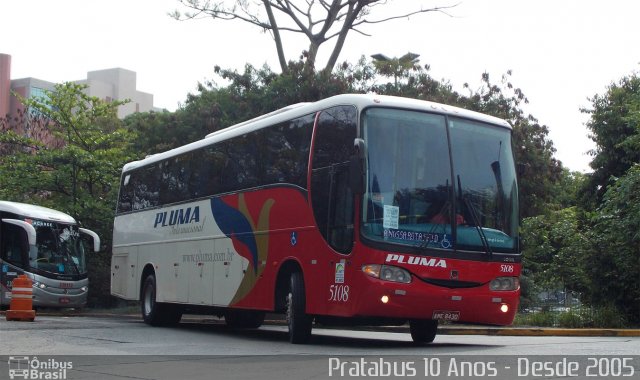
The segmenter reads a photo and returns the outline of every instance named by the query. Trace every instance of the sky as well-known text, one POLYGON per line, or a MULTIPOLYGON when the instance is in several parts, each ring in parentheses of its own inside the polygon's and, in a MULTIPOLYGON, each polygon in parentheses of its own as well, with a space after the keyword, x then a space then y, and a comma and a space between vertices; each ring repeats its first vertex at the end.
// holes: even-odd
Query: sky
MULTIPOLYGON (((370 18, 380 18, 412 9, 458 4, 447 13, 428 13, 363 28, 371 37, 351 32, 338 61, 354 63, 362 56, 382 53, 390 57, 398 57, 410 52, 420 54, 420 64, 429 64, 432 77, 449 81, 458 92, 466 82, 473 88, 479 87, 482 73, 487 72, 495 83, 508 71, 512 71, 511 82, 523 91, 530 103, 524 108, 550 129, 549 137, 557 150, 556 156, 569 170, 588 172, 591 157, 586 153, 595 148, 585 125, 589 117, 580 110, 591 106, 589 98, 606 92, 608 86, 639 70, 640 56, 640 2, 632 0, 390 0, 387 5, 375 7, 370 18)), ((270 35, 244 23, 208 19, 177 21, 167 15, 174 10, 186 10, 175 0, 0 0, 0 53, 12 55, 12 79, 32 77, 53 82, 60 82, 85 79, 88 71, 119 67, 137 72, 137 90, 154 94, 154 106, 172 111, 184 103, 189 93, 196 93, 197 83, 220 79, 214 75, 214 65, 241 70, 246 63, 259 67, 266 63, 276 72, 279 68, 274 44, 270 35)), ((287 59, 296 59, 307 46, 304 39, 284 35, 287 59)), ((331 47, 323 45, 319 53, 319 65, 326 61, 331 47)))

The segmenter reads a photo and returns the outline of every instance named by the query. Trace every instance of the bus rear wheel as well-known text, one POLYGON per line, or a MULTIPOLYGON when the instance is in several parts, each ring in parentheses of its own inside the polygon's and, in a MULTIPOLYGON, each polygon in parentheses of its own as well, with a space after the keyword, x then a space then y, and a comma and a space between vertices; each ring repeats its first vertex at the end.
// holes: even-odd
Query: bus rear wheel
POLYGON ((293 272, 290 278, 290 286, 286 301, 286 317, 288 328, 290 342, 294 344, 302 344, 306 343, 310 340, 312 328, 312 317, 305 313, 306 305, 304 280, 301 272, 293 272))
POLYGON ((145 279, 142 286, 140 299, 141 303, 141 311, 144 322, 153 326, 164 326, 178 324, 182 316, 182 312, 178 306, 156 302, 157 289, 155 275, 149 274, 145 279))
POLYGON ((226 325, 232 328, 241 328, 252 329, 259 328, 263 324, 265 317, 266 313, 262 311, 242 310, 228 310, 224 313, 225 321, 226 325))
POLYGON ((431 343, 435 339, 437 332, 438 320, 411 320, 409 324, 410 328, 410 332, 413 342, 417 344, 431 343))

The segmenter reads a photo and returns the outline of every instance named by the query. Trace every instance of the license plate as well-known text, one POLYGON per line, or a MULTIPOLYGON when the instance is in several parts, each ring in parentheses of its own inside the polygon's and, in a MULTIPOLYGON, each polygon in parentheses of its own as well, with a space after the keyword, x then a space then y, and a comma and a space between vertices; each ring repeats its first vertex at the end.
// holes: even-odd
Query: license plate
POLYGON ((460 317, 460 312, 458 311, 434 311, 432 317, 432 319, 436 320, 453 321, 458 321, 460 317))

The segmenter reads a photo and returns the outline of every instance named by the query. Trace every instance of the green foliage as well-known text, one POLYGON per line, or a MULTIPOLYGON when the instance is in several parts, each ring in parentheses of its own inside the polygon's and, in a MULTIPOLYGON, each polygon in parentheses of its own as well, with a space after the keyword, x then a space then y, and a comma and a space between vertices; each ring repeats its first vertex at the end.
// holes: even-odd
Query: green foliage
POLYGON ((587 295, 591 303, 598 305, 611 304, 627 316, 634 323, 640 322, 640 175, 640 165, 633 165, 624 176, 616 180, 605 192, 601 206, 596 213, 589 234, 592 247, 585 256, 587 273, 591 279, 591 283, 587 290, 587 295))
POLYGON ((605 94, 592 97, 592 108, 582 110, 592 116, 587 126, 592 132, 591 137, 596 144, 591 165, 595 172, 586 175, 578 193, 581 232, 588 241, 588 248, 582 252, 582 267, 587 279, 580 289, 584 301, 603 310, 613 310, 606 315, 617 315, 634 323, 640 322, 640 237, 638 232, 640 225, 640 170, 637 165, 640 161, 640 79, 636 74, 632 74, 609 86, 605 94))
POLYGON ((523 242, 523 265, 525 273, 530 275, 537 287, 547 289, 566 289, 570 291, 578 291, 583 289, 589 281, 584 271, 583 258, 589 244, 587 238, 579 229, 576 207, 572 207, 556 211, 552 211, 544 215, 524 219, 522 223, 521 234, 523 242))
POLYGON ((124 102, 107 103, 84 93, 86 86, 70 83, 56 85, 55 90, 39 98, 21 99, 30 112, 43 120, 50 139, 46 146, 29 137, 11 137, 19 142, 19 148, 13 148, 11 154, 0 156, 0 186, 2 199, 28 202, 50 207, 71 214, 83 225, 97 232, 103 243, 103 253, 88 257, 91 286, 90 297, 96 299, 109 294, 109 257, 114 211, 115 201, 118 190, 119 176, 122 165, 133 158, 128 143, 135 135, 122 128, 115 109, 124 102))
POLYGON ((557 323, 559 327, 568 328, 579 328, 583 327, 583 321, 580 315, 571 309, 566 312, 560 313, 557 319, 557 323))
POLYGON ((582 201, 586 208, 592 210, 598 206, 607 188, 611 183, 611 177, 621 177, 634 164, 640 162, 640 78, 635 73, 610 85, 606 93, 602 95, 596 95, 591 99, 593 108, 581 110, 585 113, 589 114, 591 118, 586 125, 592 132, 590 136, 597 146, 591 153, 594 157, 590 165, 595 170, 589 176, 585 187, 582 201))
POLYGON ((514 321, 514 325, 519 326, 528 326, 547 327, 551 327, 555 326, 555 314, 547 311, 543 311, 541 312, 527 313, 523 313, 517 314, 514 321))
POLYGON ((627 328, 633 325, 627 319, 615 306, 609 305, 603 305, 594 307, 583 306, 560 311, 551 311, 547 310, 522 313, 517 314, 513 325, 520 326, 551 327, 572 328, 627 328))

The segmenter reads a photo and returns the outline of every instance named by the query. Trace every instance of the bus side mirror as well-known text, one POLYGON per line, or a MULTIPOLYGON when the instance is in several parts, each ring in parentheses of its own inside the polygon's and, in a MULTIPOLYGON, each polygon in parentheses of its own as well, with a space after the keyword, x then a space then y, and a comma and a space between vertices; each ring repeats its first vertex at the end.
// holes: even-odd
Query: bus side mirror
POLYGON ((90 230, 83 228, 79 228, 80 232, 90 236, 92 238, 93 242, 93 248, 94 252, 99 252, 100 250, 100 239, 98 235, 94 232, 90 230))
POLYGON ((364 140, 357 138, 354 141, 355 154, 350 157, 349 166, 349 186, 354 194, 360 194, 364 193, 365 175, 364 167, 365 157, 365 147, 364 140))
POLYGON ((34 227, 30 224, 24 221, 15 219, 8 219, 4 218, 6 219, 2 219, 2 222, 15 225, 23 229, 26 233, 29 246, 35 246, 36 242, 36 231, 34 227))

